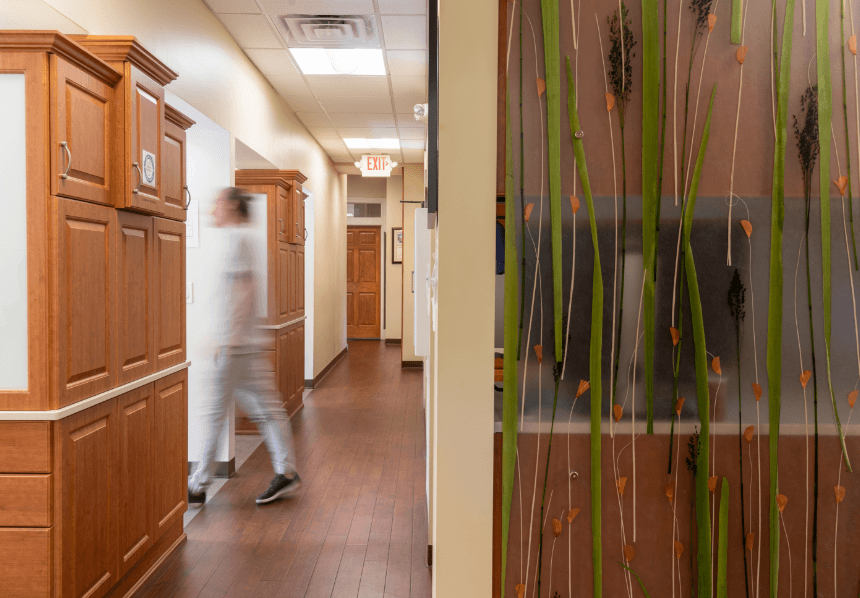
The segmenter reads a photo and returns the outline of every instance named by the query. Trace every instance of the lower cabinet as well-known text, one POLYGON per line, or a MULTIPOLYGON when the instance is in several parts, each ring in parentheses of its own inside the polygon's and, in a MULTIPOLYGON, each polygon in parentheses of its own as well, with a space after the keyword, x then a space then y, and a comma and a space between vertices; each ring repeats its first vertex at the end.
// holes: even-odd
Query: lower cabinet
POLYGON ((153 541, 157 540, 173 525, 182 519, 183 514, 187 509, 187 491, 188 469, 187 446, 188 413, 187 408, 187 369, 155 381, 153 394, 154 406, 153 448, 151 461, 157 474, 153 478, 151 506, 154 510, 153 541))

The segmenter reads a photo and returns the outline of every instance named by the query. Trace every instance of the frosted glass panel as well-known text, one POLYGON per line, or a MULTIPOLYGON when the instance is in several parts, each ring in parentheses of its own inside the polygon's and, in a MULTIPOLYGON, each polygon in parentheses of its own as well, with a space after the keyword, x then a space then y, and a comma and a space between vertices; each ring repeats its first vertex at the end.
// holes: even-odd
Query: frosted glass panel
POLYGON ((0 282, 0 342, 0 390, 27 390, 28 384, 27 320, 28 316, 27 295, 26 204, 26 163, 25 76, 21 74, 0 74, 0 142, 0 178, 2 189, 3 218, 0 218, 0 282))
POLYGON ((252 200, 250 204, 250 220, 255 241, 255 257, 258 274, 258 281, 260 285, 260 291, 257 296, 258 300, 257 312, 260 317, 264 318, 268 317, 267 310, 267 300, 268 294, 267 283, 268 279, 267 224, 267 194, 251 194, 252 200))

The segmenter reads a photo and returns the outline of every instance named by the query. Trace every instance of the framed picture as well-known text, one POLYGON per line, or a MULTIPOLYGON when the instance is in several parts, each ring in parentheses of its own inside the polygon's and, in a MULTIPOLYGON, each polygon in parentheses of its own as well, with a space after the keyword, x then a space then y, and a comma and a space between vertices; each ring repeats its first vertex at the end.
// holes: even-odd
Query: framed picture
POLYGON ((403 258, 403 232, 402 228, 392 228, 392 264, 402 264, 403 258))

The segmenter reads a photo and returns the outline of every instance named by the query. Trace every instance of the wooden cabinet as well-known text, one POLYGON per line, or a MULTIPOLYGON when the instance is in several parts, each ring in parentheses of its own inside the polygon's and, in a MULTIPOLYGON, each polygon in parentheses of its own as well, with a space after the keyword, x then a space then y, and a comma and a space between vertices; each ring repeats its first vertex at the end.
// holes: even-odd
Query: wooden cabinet
POLYGON ((120 385, 155 372, 155 287, 154 264, 154 233, 153 218, 128 212, 117 211, 116 235, 118 334, 118 357, 117 372, 120 385))
POLYGON ((296 305, 296 318, 303 318, 305 315, 305 250, 304 246, 298 246, 296 250, 295 282, 294 293, 296 305))
POLYGON ((185 362, 186 356, 185 309, 185 280, 186 248, 185 239, 186 229, 184 223, 158 218, 154 218, 155 262, 155 331, 156 369, 159 370, 185 362))
POLYGON ((108 401, 61 420, 57 426, 57 468, 61 473, 55 492, 56 504, 60 505, 57 524, 60 537, 60 558, 54 583, 58 585, 62 598, 100 598, 118 581, 119 559, 118 543, 114 530, 116 525, 118 500, 117 467, 118 423, 114 411, 115 401, 108 401))
POLYGON ((50 54, 51 93, 51 135, 53 150, 51 154, 51 194, 104 204, 112 205, 110 173, 114 161, 111 150, 113 115, 115 109, 114 94, 112 86, 55 54, 50 54))
POLYGON ((297 183, 294 185, 293 204, 293 215, 294 225, 293 229, 294 235, 292 242, 300 246, 304 246, 306 237, 305 212, 305 206, 304 201, 307 196, 303 191, 301 185, 297 183))
POLYGON ((293 400, 293 373, 292 369, 289 365, 292 351, 292 346, 291 325, 278 331, 277 352, 277 366, 276 373, 278 388, 281 395, 283 404, 285 409, 293 400))
POLYGON ((19 528, 0 528, 0 578, 2 585, 4 598, 49 598, 51 594, 51 554, 53 529, 19 528))
POLYGON ((288 410, 289 414, 295 411, 303 404, 302 399, 305 387, 304 378, 305 350, 305 325, 303 320, 295 324, 295 331, 293 335, 291 359, 293 374, 292 378, 293 402, 288 410))
POLYGON ((154 541, 158 540, 171 526, 181 521, 187 505, 188 460, 187 456, 188 400, 188 383, 187 370, 183 370, 154 382, 153 405, 153 428, 151 461, 156 473, 153 478, 152 491, 150 502, 153 506, 154 516, 152 532, 154 541))
POLYGON ((52 357, 55 385, 61 407, 110 389, 117 384, 116 365, 117 334, 116 327, 116 231, 116 212, 110 208, 63 198, 53 198, 55 215, 52 236, 52 274, 53 300, 51 306, 55 343, 52 357))
POLYGON ((185 221, 187 216, 187 210, 190 197, 186 179, 186 131, 195 123, 170 105, 165 105, 165 111, 164 134, 162 142, 162 188, 164 201, 163 212, 164 217, 176 220, 185 221))
POLYGON ((114 194, 116 207, 153 214, 165 215, 164 179, 166 167, 162 148, 165 132, 165 114, 164 87, 178 76, 130 36, 71 36, 77 42, 110 65, 123 76, 113 89, 119 109, 115 110, 112 149, 116 164, 112 171, 114 185, 120 192, 114 194))
POLYGON ((295 279, 294 275, 295 269, 296 254, 294 245, 278 242, 278 275, 276 283, 278 300, 277 324, 283 324, 295 319, 295 308, 294 293, 295 279))
POLYGON ((292 236, 292 229, 291 225, 293 218, 293 199, 292 186, 286 183, 287 186, 277 185, 275 191, 277 198, 277 241, 287 243, 291 242, 292 236))

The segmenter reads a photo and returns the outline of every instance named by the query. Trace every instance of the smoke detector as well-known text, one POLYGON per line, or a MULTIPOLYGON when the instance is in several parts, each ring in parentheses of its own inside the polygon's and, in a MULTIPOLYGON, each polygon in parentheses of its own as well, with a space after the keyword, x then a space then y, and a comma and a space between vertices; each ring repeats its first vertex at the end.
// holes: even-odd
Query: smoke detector
POLYGON ((374 16, 356 15, 341 16, 321 15, 283 15, 276 20, 289 48, 295 48, 376 48, 380 47, 374 16))

